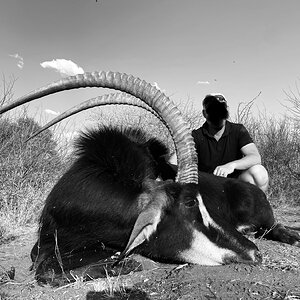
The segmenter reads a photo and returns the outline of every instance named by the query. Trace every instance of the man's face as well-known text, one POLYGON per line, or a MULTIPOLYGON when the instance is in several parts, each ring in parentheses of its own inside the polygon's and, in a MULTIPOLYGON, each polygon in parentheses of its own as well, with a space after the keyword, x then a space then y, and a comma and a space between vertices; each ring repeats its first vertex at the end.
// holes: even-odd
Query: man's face
POLYGON ((206 119, 209 125, 214 127, 217 128, 222 128, 225 124, 225 122, 228 117, 227 103, 225 102, 220 102, 216 99, 212 99, 212 100, 205 105, 204 104, 203 111, 203 115, 206 119))
POLYGON ((217 120, 215 119, 211 120, 211 119, 207 113, 205 109, 204 108, 202 112, 208 124, 212 127, 216 129, 222 129, 222 128, 225 124, 226 123, 226 119, 221 119, 217 120))

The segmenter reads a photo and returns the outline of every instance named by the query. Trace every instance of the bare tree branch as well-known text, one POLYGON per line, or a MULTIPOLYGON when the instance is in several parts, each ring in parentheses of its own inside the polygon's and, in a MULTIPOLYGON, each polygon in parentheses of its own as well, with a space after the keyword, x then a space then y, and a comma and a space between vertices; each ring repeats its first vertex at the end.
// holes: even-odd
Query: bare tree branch
POLYGON ((260 91, 257 96, 256 96, 251 100, 247 102, 240 102, 238 105, 236 116, 236 118, 235 118, 237 123, 240 123, 244 124, 249 122, 247 122, 249 119, 251 114, 251 110, 256 99, 260 96, 262 92, 260 91))
POLYGON ((0 107, 9 102, 12 101, 14 95, 13 90, 14 90, 14 86, 17 80, 13 75, 10 76, 8 80, 6 78, 4 74, 2 74, 2 85, 0 99, 0 107))
POLYGON ((291 91, 288 92, 284 91, 285 94, 287 98, 285 101, 289 103, 289 105, 281 104, 286 108, 287 108, 290 113, 298 120, 300 120, 300 92, 299 87, 297 82, 295 86, 296 91, 295 92, 291 91))

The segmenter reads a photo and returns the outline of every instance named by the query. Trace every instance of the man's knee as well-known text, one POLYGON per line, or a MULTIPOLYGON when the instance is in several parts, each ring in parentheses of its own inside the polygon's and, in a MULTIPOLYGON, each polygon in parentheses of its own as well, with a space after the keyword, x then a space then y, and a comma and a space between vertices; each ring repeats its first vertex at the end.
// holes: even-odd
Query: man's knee
POLYGON ((242 172, 242 173, 239 177, 240 180, 252 183, 253 184, 254 184, 260 188, 265 192, 267 190, 269 179, 268 173, 266 169, 261 165, 254 165, 248 169, 242 172))

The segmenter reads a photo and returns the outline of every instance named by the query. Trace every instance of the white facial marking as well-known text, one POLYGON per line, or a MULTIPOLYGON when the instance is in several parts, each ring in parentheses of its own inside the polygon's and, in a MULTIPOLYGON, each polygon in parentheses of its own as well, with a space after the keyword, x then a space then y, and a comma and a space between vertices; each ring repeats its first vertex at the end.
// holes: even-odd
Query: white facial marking
POLYGON ((203 265, 219 265, 223 263, 223 257, 233 257, 236 255, 233 251, 219 247, 212 242, 201 232, 193 230, 193 239, 190 248, 181 252, 180 257, 185 261, 196 264, 203 265))
MULTIPOLYGON (((201 232, 193 228, 193 240, 190 249, 185 250, 181 254, 182 258, 189 262, 204 265, 218 265, 224 263, 224 258, 232 257, 236 259, 237 255, 234 251, 220 247, 201 232)), ((216 229, 220 234, 226 236, 230 240, 232 244, 238 244, 238 242, 235 238, 228 235, 221 226, 216 223, 212 218, 207 210, 202 198, 198 193, 197 198, 199 205, 199 209, 202 216, 203 223, 207 228, 211 227, 216 229)), ((251 250, 247 252, 254 262, 255 260, 255 250, 251 250)))
POLYGON ((203 222, 203 223, 207 228, 210 225, 214 227, 218 227, 217 225, 210 216, 203 202, 203 200, 200 194, 198 194, 197 197, 197 199, 199 203, 199 209, 202 216, 203 222))

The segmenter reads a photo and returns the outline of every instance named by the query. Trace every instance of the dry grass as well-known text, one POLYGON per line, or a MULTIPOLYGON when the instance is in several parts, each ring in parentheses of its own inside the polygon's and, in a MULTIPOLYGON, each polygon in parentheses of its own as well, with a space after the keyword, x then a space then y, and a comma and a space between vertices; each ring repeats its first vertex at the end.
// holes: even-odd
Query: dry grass
MULTIPOLYGON (((272 202, 272 206, 291 205, 300 206, 300 141, 300 119, 294 116, 284 115, 281 117, 274 117, 269 115, 265 112, 260 112, 254 117, 252 110, 252 106, 259 95, 251 101, 240 104, 234 119, 235 122, 239 122, 245 125, 258 148, 261 155, 263 164, 269 172, 270 184, 267 196, 272 202)), ((294 97, 293 102, 298 102, 294 97)))
POLYGON ((0 194, 0 240, 21 227, 36 223, 42 206, 46 196, 63 170, 65 163, 63 158, 59 152, 57 146, 50 131, 46 132, 38 138, 27 143, 24 141, 38 126, 36 122, 25 115, 21 115, 16 121, 3 118, 0 119, 0 165, 1 169, 0 176, 0 183, 1 187, 0 194))

